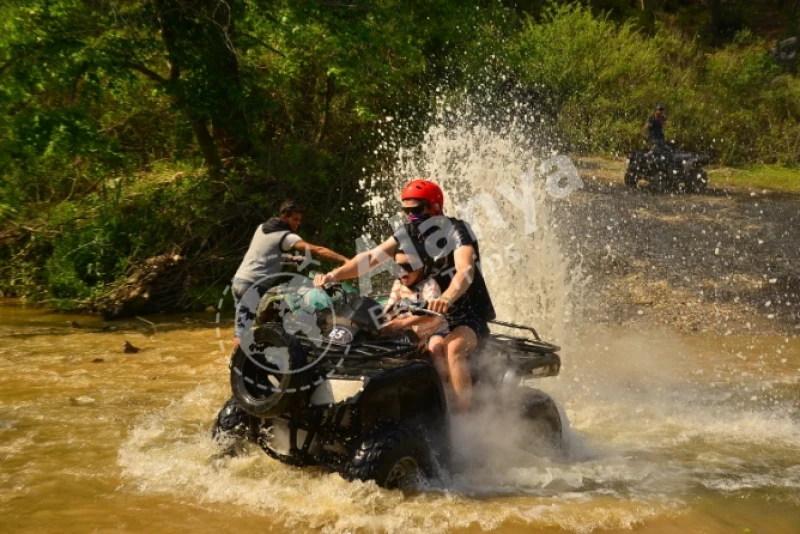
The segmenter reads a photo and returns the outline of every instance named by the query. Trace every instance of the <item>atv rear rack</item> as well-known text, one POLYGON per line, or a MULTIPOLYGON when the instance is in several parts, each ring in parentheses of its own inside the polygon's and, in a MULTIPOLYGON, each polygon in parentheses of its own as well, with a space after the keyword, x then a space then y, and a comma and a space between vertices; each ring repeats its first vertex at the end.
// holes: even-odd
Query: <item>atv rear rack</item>
POLYGON ((536 341, 541 341, 541 339, 537 332, 533 327, 525 326, 507 322, 496 320, 492 320, 488 323, 494 324, 505 327, 526 330, 532 333, 536 341))
POLYGON ((494 320, 489 323, 509 328, 514 328, 531 332, 535 339, 524 338, 502 334, 494 333, 490 334, 489 341, 489 345, 493 345, 496 347, 510 347, 521 352, 534 353, 540 354, 560 351, 560 347, 556 345, 542 340, 535 329, 532 327, 501 321, 494 320))

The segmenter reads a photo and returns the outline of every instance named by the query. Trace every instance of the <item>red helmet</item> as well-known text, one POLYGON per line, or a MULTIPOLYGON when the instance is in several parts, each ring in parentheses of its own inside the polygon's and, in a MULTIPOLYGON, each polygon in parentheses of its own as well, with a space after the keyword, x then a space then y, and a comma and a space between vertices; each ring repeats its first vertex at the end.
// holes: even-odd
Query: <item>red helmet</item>
POLYGON ((414 199, 426 201, 430 207, 433 215, 442 215, 443 211, 443 193, 439 186, 428 180, 420 179, 416 179, 407 184, 402 190, 401 195, 401 200, 409 200, 414 199))

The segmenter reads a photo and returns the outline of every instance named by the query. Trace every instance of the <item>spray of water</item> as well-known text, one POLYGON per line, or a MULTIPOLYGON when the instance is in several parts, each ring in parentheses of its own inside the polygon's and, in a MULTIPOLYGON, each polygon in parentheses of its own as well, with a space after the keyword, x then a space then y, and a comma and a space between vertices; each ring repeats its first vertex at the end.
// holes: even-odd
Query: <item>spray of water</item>
POLYGON ((371 204, 376 220, 384 224, 372 230, 387 236, 390 229, 385 220, 399 211, 398 191, 411 179, 423 177, 439 184, 445 193, 445 214, 467 220, 478 237, 481 250, 481 266, 500 319, 538 326, 551 339, 567 339, 569 331, 567 327, 580 303, 581 273, 562 253, 557 234, 558 223, 552 212, 553 195, 546 188, 547 175, 543 173, 543 163, 554 155, 554 148, 542 144, 536 115, 512 100, 490 103, 467 100, 457 103, 439 102, 439 113, 418 147, 398 149, 392 166, 369 182, 374 191, 371 204))

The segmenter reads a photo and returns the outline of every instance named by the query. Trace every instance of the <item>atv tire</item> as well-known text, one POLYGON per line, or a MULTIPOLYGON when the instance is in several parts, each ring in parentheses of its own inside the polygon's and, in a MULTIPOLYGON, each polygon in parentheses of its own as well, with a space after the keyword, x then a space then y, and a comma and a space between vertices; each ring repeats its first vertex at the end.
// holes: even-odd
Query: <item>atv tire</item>
POLYGON ((288 352, 288 369, 280 371, 276 365, 268 361, 262 352, 255 350, 249 355, 238 345, 232 356, 230 366, 230 377, 233 396, 239 406, 250 415, 261 418, 280 416, 292 400, 292 396, 302 392, 300 388, 308 382, 308 374, 297 371, 306 365, 305 351, 299 341, 284 333, 277 343, 268 344, 277 347, 284 346, 288 352))
POLYGON ((554 399, 539 390, 533 389, 526 393, 523 399, 521 410, 523 418, 531 427, 532 441, 546 444, 556 449, 562 447, 563 427, 560 414, 554 399))
POLYGON ((700 170, 691 171, 690 177, 686 182, 686 190, 691 193, 699 194, 705 191, 709 182, 707 173, 705 170, 699 169, 700 170))
POLYGON ((297 467, 304 467, 308 464, 304 461, 302 457, 289 454, 283 454, 275 450, 271 445, 271 441, 269 435, 273 428, 272 420, 266 419, 261 422, 261 425, 257 432, 256 442, 268 456, 285 464, 297 467))
POLYGON ((345 467, 343 475, 347 480, 374 480, 379 486, 389 489, 403 489, 409 487, 422 478, 430 478, 434 473, 431 448, 423 437, 402 425, 396 424, 388 424, 377 429, 356 447, 351 459, 345 467))
POLYGON ((244 439, 248 434, 250 428, 251 416, 241 409, 234 398, 230 398, 223 406, 218 413, 215 423, 212 429, 212 438, 216 441, 221 441, 229 438, 244 439))
POLYGON ((636 188, 638 180, 637 176, 635 172, 631 170, 626 170, 624 177, 624 181, 625 185, 631 188, 636 188))

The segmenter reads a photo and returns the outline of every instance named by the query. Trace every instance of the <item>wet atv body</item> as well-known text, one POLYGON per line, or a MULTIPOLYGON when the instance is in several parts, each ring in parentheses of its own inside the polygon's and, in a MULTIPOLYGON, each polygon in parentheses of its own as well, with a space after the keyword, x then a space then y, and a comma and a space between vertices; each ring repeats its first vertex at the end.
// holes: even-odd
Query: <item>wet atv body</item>
POLYGON ((692 193, 702 193, 708 185, 708 176, 703 167, 709 164, 710 160, 709 156, 705 154, 681 151, 674 151, 668 147, 655 147, 649 151, 635 151, 630 154, 624 180, 627 186, 636 187, 640 181, 647 181, 652 188, 661 191, 675 191, 682 190, 692 193))
MULTIPOLYGON (((379 336, 381 303, 350 291, 334 292, 329 309, 317 310, 318 337, 297 331, 285 317, 279 319, 279 300, 271 301, 279 287, 265 295, 257 315, 249 350, 237 346, 230 363, 232 396, 218 415, 214 430, 215 437, 234 436, 256 442, 269 456, 294 466, 318 465, 339 473, 347 479, 372 480, 385 487, 402 487, 419 477, 434 477, 437 466, 447 467, 450 459, 448 405, 442 382, 429 357, 411 333, 391 338, 379 336)), ((557 375, 561 367, 556 346, 541 341, 532 329, 535 339, 493 335, 486 347, 504 351, 502 366, 494 366, 491 371, 475 369, 476 379, 492 387, 511 383, 518 394, 508 396, 526 416, 543 423, 549 440, 560 441, 562 424, 554 401, 541 391, 520 386, 522 378, 557 375)))

